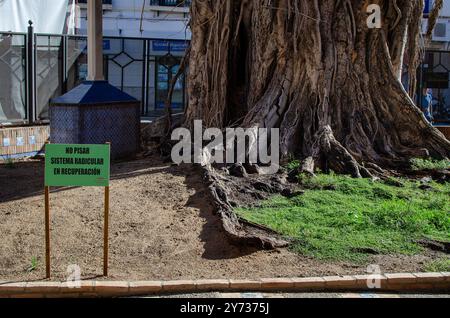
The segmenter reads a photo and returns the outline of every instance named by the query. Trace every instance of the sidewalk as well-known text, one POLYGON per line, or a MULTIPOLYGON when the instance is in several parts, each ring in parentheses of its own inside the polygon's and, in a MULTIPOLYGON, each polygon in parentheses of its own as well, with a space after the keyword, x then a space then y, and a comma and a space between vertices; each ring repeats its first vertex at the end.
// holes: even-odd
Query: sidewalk
POLYGON ((403 298, 444 298, 442 299, 450 298, 450 294, 418 294, 376 293, 252 293, 211 293, 189 294, 184 294, 167 296, 157 297, 149 297, 152 298, 186 298, 190 299, 201 298, 216 298, 239 299, 266 299, 277 298, 286 299, 295 298, 304 299, 317 298, 360 299, 364 299, 403 298))

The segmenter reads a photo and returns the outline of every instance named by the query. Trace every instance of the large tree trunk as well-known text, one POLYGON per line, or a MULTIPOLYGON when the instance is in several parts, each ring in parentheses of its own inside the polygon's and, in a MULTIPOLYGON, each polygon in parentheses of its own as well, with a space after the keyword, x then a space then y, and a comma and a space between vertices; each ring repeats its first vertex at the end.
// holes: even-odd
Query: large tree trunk
POLYGON ((412 157, 448 157, 450 153, 450 142, 429 124, 399 80, 404 65, 409 65, 411 75, 415 74, 419 59, 420 25, 423 8, 423 0, 193 0, 191 11, 192 16, 191 27, 193 35, 191 47, 188 82, 189 103, 186 113, 187 126, 195 119, 202 119, 207 127, 224 127, 237 124, 248 127, 280 128, 282 155, 295 154, 321 167, 356 176, 370 175, 378 166, 389 167, 412 157), (379 4, 382 10, 382 29, 369 29, 367 7, 371 4, 379 4))

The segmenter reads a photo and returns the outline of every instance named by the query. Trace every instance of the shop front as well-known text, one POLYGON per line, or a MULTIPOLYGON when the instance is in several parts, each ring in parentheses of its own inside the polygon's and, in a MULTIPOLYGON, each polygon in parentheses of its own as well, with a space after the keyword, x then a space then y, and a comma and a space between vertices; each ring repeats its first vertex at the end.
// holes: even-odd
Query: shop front
MULTIPOLYGON (((450 125, 450 51, 429 50, 425 52, 425 57, 420 70, 420 86, 419 91, 428 90, 432 97, 432 111, 433 123, 436 125, 450 125)), ((419 99, 418 104, 420 105, 421 101, 419 99)))

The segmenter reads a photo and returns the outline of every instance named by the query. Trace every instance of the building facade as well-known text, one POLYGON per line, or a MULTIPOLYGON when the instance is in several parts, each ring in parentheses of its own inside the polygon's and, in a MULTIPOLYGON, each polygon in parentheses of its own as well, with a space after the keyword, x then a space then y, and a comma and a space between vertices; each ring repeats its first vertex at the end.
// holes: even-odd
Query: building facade
MULTIPOLYGON (((136 98, 142 102, 142 116, 147 117, 159 116, 163 112, 170 83, 177 72, 190 40, 191 34, 188 26, 190 1, 172 0, 104 0, 104 41, 105 77, 110 83, 136 98)), ((172 106, 175 111, 183 111, 186 99, 185 78, 183 74, 175 85, 172 101, 172 106)), ((76 31, 77 35, 85 35, 87 31, 87 19, 86 0, 78 0, 78 18, 76 31)), ((82 81, 86 77, 87 63, 79 63, 76 82, 82 81)), ((80 58, 86 62, 85 56, 80 58)))
MULTIPOLYGON (((425 54, 423 62, 419 71, 420 86, 418 89, 419 92, 426 88, 432 93, 433 99, 433 121, 435 125, 446 125, 450 124, 450 0, 444 0, 444 5, 434 31, 431 42, 425 48, 425 54)), ((425 31, 428 25, 428 15, 433 5, 434 0, 425 0, 425 10, 423 24, 423 30, 425 31)))

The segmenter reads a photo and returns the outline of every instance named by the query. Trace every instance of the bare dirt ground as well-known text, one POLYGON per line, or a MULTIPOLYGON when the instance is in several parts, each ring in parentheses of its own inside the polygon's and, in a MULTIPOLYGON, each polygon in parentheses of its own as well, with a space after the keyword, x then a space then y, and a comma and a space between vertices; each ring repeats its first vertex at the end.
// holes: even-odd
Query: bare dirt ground
MULTIPOLYGON (((149 158, 114 165, 112 169, 110 227, 110 279, 147 280, 235 278, 290 277, 355 274, 365 273, 367 266, 347 263, 327 263, 292 253, 287 249, 272 251, 262 251, 230 245, 222 229, 220 220, 209 205, 204 182, 193 167, 176 167, 165 164, 157 158, 149 158)), ((0 163, 0 281, 26 281, 39 280, 45 278, 45 265, 43 175, 43 162, 32 160, 18 163, 12 168, 0 163), (37 261, 37 267, 30 272, 34 257, 37 261)), ((54 280, 66 280, 68 266, 74 264, 79 265, 84 279, 99 278, 102 272, 103 188, 64 188, 51 190, 51 203, 52 274, 54 280)), ((371 260, 371 264, 379 264, 384 272, 421 271, 426 263, 439 255, 431 251, 419 256, 378 256, 371 260)))

